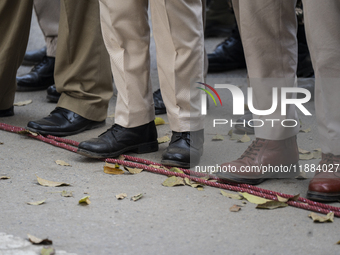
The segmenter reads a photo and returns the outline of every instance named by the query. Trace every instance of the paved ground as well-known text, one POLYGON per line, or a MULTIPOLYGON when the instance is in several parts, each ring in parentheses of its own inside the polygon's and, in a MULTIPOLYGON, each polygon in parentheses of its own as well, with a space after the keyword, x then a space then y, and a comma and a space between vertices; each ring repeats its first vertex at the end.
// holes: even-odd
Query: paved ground
MULTIPOLYGON (((135 175, 110 176, 103 172, 103 162, 87 159, 81 156, 20 135, 0 131, 0 176, 11 176, 9 180, 0 180, 0 233, 0 254, 36 254, 42 247, 32 246, 24 241, 27 233, 43 238, 53 239, 53 247, 61 254, 71 253, 82 254, 325 254, 340 254, 340 247, 334 244, 340 240, 339 228, 340 222, 336 217, 333 223, 316 224, 307 216, 310 212, 290 207, 274 210, 255 210, 255 205, 248 203, 237 213, 230 212, 229 207, 242 202, 221 196, 218 189, 207 187, 202 192, 187 186, 167 188, 160 185, 167 177, 146 172, 135 175), (37 184, 36 175, 44 179, 67 182, 73 184, 68 187, 48 188, 37 184), (127 199, 119 201, 114 196, 120 193, 127 193, 128 198, 139 193, 144 193, 144 197, 135 203, 127 199), (89 193, 92 203, 87 206, 78 206, 78 200, 89 193), (39 206, 26 205, 26 202, 42 200, 46 198, 46 203, 39 206), (72 167, 59 166, 54 162, 59 159, 70 163, 72 167), (61 190, 73 191, 74 197, 61 197, 61 190)), ((210 141, 214 134, 228 134, 229 127, 210 128, 209 117, 207 121, 205 152, 201 162, 217 164, 237 158, 250 143, 237 143, 226 138, 222 141, 216 142, 210 141)), ((32 99, 33 103, 23 107, 16 107, 14 117, 0 119, 0 122, 24 127, 28 121, 46 116, 55 106, 45 100, 46 91, 17 93, 16 101, 32 99)), ((304 197, 310 180, 268 180, 259 187, 291 194, 300 194, 304 197)), ((299 134, 298 139, 300 148, 310 150, 318 148, 315 118, 301 116, 304 128, 311 128, 312 132, 299 134)), ((244 91, 246 87, 246 74, 245 70, 219 74, 208 75, 207 84, 226 83, 239 84, 244 91)), ((209 116, 223 116, 227 119, 232 118, 230 95, 221 93, 226 102, 224 107, 210 107, 209 116)), ((34 19, 28 49, 36 49, 44 45, 43 38, 34 19)), ((81 141, 98 135, 112 125, 114 118, 109 118, 105 127, 70 137, 70 139, 81 141)), ((152 47, 152 81, 155 90, 159 86, 156 72, 154 47, 152 47)), ((161 144, 159 152, 143 155, 144 158, 159 162, 161 155, 167 144, 161 144)), ((158 126, 159 137, 170 133, 169 125, 158 126)), ((207 43, 207 50, 211 52, 220 39, 209 39, 207 43)), ((114 113, 115 98, 110 103, 109 114, 114 113)), ((301 164, 316 164, 319 160, 300 161, 301 164)), ((314 103, 307 104, 309 110, 314 114, 314 103)), ((28 72, 28 68, 20 68, 19 75, 28 72)), ((162 116, 166 120, 166 114, 162 116)))

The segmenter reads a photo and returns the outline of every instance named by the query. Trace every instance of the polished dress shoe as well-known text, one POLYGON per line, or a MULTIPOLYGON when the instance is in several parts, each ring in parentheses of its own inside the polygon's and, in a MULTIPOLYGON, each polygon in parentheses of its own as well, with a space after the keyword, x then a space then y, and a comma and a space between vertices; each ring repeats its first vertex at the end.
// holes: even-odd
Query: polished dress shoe
POLYGON ((162 155, 162 159, 161 162, 163 165, 179 167, 185 168, 189 168, 197 165, 198 164, 203 153, 204 133, 204 129, 198 131, 184 132, 178 132, 172 131, 172 137, 169 145, 162 155))
POLYGON ((59 107, 51 112, 49 116, 36 121, 30 121, 27 126, 27 129, 33 132, 38 133, 43 135, 64 136, 74 135, 80 133, 84 131, 101 127, 105 125, 105 120, 100 122, 89 120, 69 110, 59 107))
POLYGON ((155 109, 155 114, 157 115, 164 114, 166 113, 166 109, 161 93, 160 88, 153 93, 153 97, 155 109))
POLYGON ((54 74, 55 58, 53 57, 49 57, 45 56, 41 62, 32 68, 32 70, 27 74, 16 78, 17 80, 17 91, 30 91, 43 90, 54 84, 54 74))
POLYGON ((79 144, 77 153, 88 157, 95 158, 112 158, 117 157, 122 154, 128 152, 144 153, 148 153, 158 151, 157 131, 154 120, 151 122, 137 127, 131 128, 126 128, 119 125, 115 124, 109 129, 98 137, 82 142, 79 144))
POLYGON ((50 86, 49 86, 47 90, 47 98, 50 102, 57 103, 61 95, 61 93, 58 93, 56 89, 56 86, 54 85, 50 86))
POLYGON ((256 138, 239 159, 221 165, 219 171, 216 175, 220 178, 230 182, 256 185, 270 178, 291 178, 297 176, 299 171, 298 160, 299 162, 299 154, 296 139, 296 135, 287 139, 281 140, 271 140, 256 138))
POLYGON ((28 66, 32 66, 37 64, 41 62, 46 55, 46 46, 38 50, 28 51, 25 53, 24 58, 22 64, 23 65, 28 66))
POLYGON ((311 181, 310 181, 307 194, 307 198, 315 201, 326 202, 335 202, 340 200, 340 170, 338 170, 340 162, 340 156, 336 156, 332 154, 322 154, 322 160, 320 161, 317 169, 315 175, 311 181))
POLYGON ((14 108, 13 106, 9 108, 10 109, 0 110, 0 117, 9 117, 14 115, 14 108))

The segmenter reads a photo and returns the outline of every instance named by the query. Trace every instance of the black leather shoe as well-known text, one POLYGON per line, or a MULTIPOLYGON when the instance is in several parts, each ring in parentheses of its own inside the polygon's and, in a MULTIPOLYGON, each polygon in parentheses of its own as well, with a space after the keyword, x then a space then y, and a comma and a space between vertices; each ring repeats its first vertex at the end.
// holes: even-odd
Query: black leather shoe
POLYGON ((83 131, 101 127, 105 125, 105 120, 100 122, 94 121, 89 120, 69 110, 62 108, 58 107, 51 112, 49 116, 36 121, 30 121, 27 126, 28 130, 44 135, 65 136, 74 135, 83 132, 83 131))
POLYGON ((82 155, 93 158, 102 158, 117 157, 123 153, 129 152, 144 153, 154 152, 158 150, 157 132, 156 127, 154 121, 150 122, 150 123, 140 126, 132 128, 125 128, 117 124, 114 125, 109 129, 98 137, 80 143, 77 152, 82 155))
POLYGON ((157 115, 164 114, 166 113, 166 109, 161 93, 160 88, 153 93, 153 97, 155 109, 155 114, 157 115))
POLYGON ((45 56, 41 62, 32 68, 32 70, 27 74, 23 76, 15 78, 17 79, 17 91, 30 91, 43 90, 54 84, 54 74, 55 58, 53 57, 49 57, 45 56))
POLYGON ((219 72, 230 71, 230 70, 246 68, 246 63, 242 43, 239 33, 237 28, 234 28, 231 36, 223 42, 217 46, 213 53, 208 54, 208 72, 219 72))
POLYGON ((41 62, 46 55, 46 46, 38 50, 28 51, 26 52, 23 60, 22 65, 28 66, 32 66, 37 64, 41 62))
POLYGON ((0 117, 6 117, 13 116, 14 114, 14 108, 13 106, 8 109, 2 110, 0 110, 0 117))
POLYGON ((203 154, 204 130, 202 130, 191 132, 177 132, 173 131, 171 140, 169 145, 167 149, 163 152, 161 163, 164 165, 187 168, 193 167, 199 163, 201 155, 203 154))
POLYGON ((47 90, 47 98, 50 102, 57 103, 61 95, 61 93, 58 93, 56 89, 55 85, 51 85, 53 86, 49 86, 47 90))

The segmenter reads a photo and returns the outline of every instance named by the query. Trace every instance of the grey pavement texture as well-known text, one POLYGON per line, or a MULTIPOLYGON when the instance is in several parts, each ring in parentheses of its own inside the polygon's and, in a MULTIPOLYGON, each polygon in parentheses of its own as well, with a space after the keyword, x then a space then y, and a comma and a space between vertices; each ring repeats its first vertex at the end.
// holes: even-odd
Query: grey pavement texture
MULTIPOLYGON (((0 180, 0 233, 0 254, 38 254, 39 249, 30 245, 24 240, 28 233, 39 237, 53 239, 53 247, 58 251, 79 254, 340 254, 340 246, 334 244, 340 240, 339 230, 340 222, 336 217, 333 223, 315 224, 308 216, 308 211, 291 207, 273 210, 257 210, 254 204, 248 203, 238 212, 230 212, 229 207, 242 202, 223 197, 217 188, 205 187, 203 192, 187 186, 167 188, 160 185, 167 177, 146 172, 135 175, 108 175, 103 172, 103 162, 93 160, 21 135, 0 131, 0 176, 11 176, 9 180, 0 180), (51 188, 37 185, 36 175, 47 180, 67 182, 72 186, 51 188), (77 201, 88 193, 92 203, 87 206, 79 206, 77 201), (129 201, 130 197, 139 193, 144 193, 144 197, 137 202, 129 201), (46 203, 39 206, 26 205, 31 201, 37 201, 46 199, 46 203), (74 197, 61 197, 61 190, 73 191, 74 197), (126 193, 129 197, 119 202, 114 196, 120 193, 126 193), (73 166, 58 166, 54 160, 64 160, 73 166), (23 248, 16 248, 10 245, 14 241, 23 248)), ((222 107, 211 106, 205 132, 205 151, 201 161, 217 164, 237 159, 250 143, 238 143, 227 138, 218 142, 210 141, 214 134, 227 134, 230 128, 226 126, 213 129, 209 123, 211 116, 222 116, 227 119, 232 119, 230 95, 222 94, 223 100, 228 102, 222 107)), ((17 93, 16 102, 31 99, 33 103, 23 107, 15 107, 15 116, 0 119, 4 123, 24 127, 28 121, 42 118, 55 108, 55 104, 46 102, 46 91, 17 93)), ((260 187, 290 194, 300 194, 305 197, 310 178, 303 180, 290 179, 278 179, 265 182, 260 187)), ((301 148, 309 150, 318 148, 317 130, 314 116, 308 117, 300 115, 304 128, 311 128, 312 132, 298 134, 298 141, 301 148)), ((244 91, 246 87, 246 70, 207 75, 207 84, 228 83, 238 84, 244 91)), ((44 45, 43 37, 34 18, 28 49, 37 49, 44 45)), ((69 137, 79 142, 99 135, 113 124, 114 118, 108 118, 105 127, 69 137)), ((155 62, 155 45, 151 46, 152 64, 152 82, 155 90, 159 87, 155 62)), ((168 144, 161 144, 158 152, 136 156, 160 162, 161 154, 168 144)), ((206 39, 207 52, 211 52, 223 38, 206 39)), ((162 125, 157 128, 160 137, 171 133, 169 125, 162 125)), ((110 101, 109 114, 114 113, 116 97, 110 101)), ((318 160, 300 161, 300 164, 317 164, 318 160)), ((307 104, 309 110, 314 114, 314 103, 307 104)), ((19 68, 18 74, 24 74, 29 68, 19 68)), ((167 120, 166 114, 161 117, 167 120)))

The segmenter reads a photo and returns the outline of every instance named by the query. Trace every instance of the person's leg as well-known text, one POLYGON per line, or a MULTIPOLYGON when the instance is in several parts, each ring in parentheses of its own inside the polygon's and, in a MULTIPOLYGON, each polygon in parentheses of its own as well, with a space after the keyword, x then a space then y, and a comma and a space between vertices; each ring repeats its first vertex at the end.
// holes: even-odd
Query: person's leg
MULTIPOLYGON (((269 0, 234 0, 233 4, 243 44, 247 65, 250 85, 253 89, 253 100, 254 108, 260 110, 266 110, 271 108, 272 104, 272 88, 279 88, 292 87, 296 85, 297 47, 296 31, 297 25, 295 11, 296 0, 279 0, 275 1, 269 0)), ((264 116, 254 116, 255 119, 263 120, 264 125, 255 129, 256 140, 253 143, 238 160, 223 164, 222 167, 227 167, 232 166, 237 169, 237 173, 227 172, 218 174, 219 177, 234 181, 256 184, 275 175, 275 172, 264 176, 260 171, 257 173, 244 173, 240 172, 241 167, 246 166, 264 166, 273 165, 295 166, 298 162, 298 148, 296 142, 296 135, 299 131, 298 120, 294 104, 286 107, 287 112, 286 115, 281 115, 281 101, 279 96, 277 109, 272 114, 264 116), (295 127, 283 127, 280 122, 287 119, 291 119, 295 121, 295 127), (275 119, 275 125, 270 121, 266 121, 266 119, 275 119)))
POLYGON ((326 172, 318 172, 310 183, 307 195, 310 199, 322 201, 338 201, 340 198, 340 174, 335 172, 339 169, 340 157, 340 118, 339 113, 340 103, 338 99, 340 92, 340 52, 339 48, 340 42, 340 36, 339 32, 340 26, 340 19, 339 15, 340 9, 340 2, 336 0, 326 0, 322 1, 312 0, 304 1, 306 33, 315 72, 316 87, 315 100, 316 117, 318 125, 319 135, 323 158, 319 165, 319 167, 326 172))
POLYGON ((22 61, 24 55, 28 40, 32 10, 32 0, 23 1, 17 0, 4 0, 0 2, 0 35, 1 33, 0 47, 0 117, 9 115, 13 115, 13 105, 16 88, 16 72, 22 61))
POLYGON ((52 134, 62 136, 75 134, 85 130, 95 128, 103 125, 107 115, 107 110, 109 101, 113 94, 112 80, 110 68, 110 61, 102 39, 99 14, 99 4, 97 0, 80 1, 62 0, 56 61, 55 74, 55 81, 58 92, 62 93, 56 109, 47 117, 37 121, 29 122, 28 129, 44 134, 52 134))

